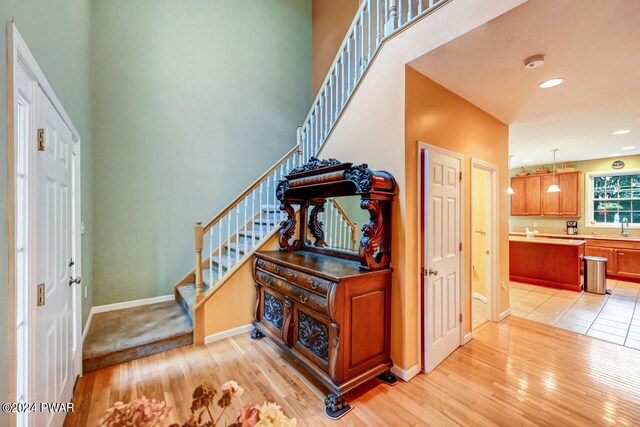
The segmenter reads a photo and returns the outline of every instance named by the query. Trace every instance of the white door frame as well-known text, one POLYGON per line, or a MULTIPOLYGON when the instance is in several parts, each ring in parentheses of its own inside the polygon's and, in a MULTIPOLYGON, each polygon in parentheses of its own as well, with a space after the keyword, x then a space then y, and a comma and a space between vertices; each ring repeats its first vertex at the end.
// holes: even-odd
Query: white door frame
MULTIPOLYGON (((488 320, 494 322, 499 321, 499 256, 499 226, 498 215, 499 211, 498 198, 499 168, 495 165, 476 158, 471 158, 471 174, 476 167, 489 173, 489 185, 491 193, 490 200, 487 206, 489 212, 488 228, 486 236, 490 239, 490 252, 487 264, 489 271, 487 283, 487 296, 488 320)), ((471 197, 473 197, 478 184, 471 179, 471 197)), ((471 248, 473 248, 474 230, 471 228, 471 248)), ((471 227, 473 226, 473 203, 471 203, 471 227)), ((473 292, 473 273, 471 276, 472 283, 471 292, 473 292)), ((470 309, 473 311, 473 302, 470 309)), ((473 263, 473 255, 470 262, 473 263)), ((470 312, 468 316, 473 316, 470 312)))
MULTIPOLYGON (((81 198, 80 135, 51 87, 24 40, 13 23, 7 22, 7 97, 8 131, 7 146, 8 178, 9 260, 8 302, 9 312, 9 401, 16 401, 17 374, 16 369, 16 303, 16 262, 17 244, 16 239, 19 223, 16 219, 16 173, 18 141, 18 129, 16 129, 16 113, 18 109, 18 76, 27 75, 33 86, 34 100, 36 87, 40 86, 72 133, 72 158, 76 159, 73 172, 74 180, 74 215, 73 234, 75 251, 76 275, 80 277, 82 272, 81 253, 81 198)), ((22 230, 26 230, 26 272, 25 281, 27 285, 25 289, 26 306, 25 317, 28 354, 26 356, 26 402, 34 403, 35 394, 33 376, 35 357, 34 351, 35 339, 34 329, 36 314, 35 275, 35 237, 36 216, 34 210, 36 195, 36 149, 35 108, 31 108, 29 122, 27 145, 24 149, 27 171, 25 183, 27 214, 22 230)), ((73 358, 74 377, 82 374, 82 297, 81 286, 74 286, 74 296, 76 305, 74 324, 76 349, 73 358)), ((16 421, 15 413, 10 415, 10 425, 15 425, 16 421)))
MULTIPOLYGON (((464 180, 465 176, 464 169, 464 155, 456 152, 432 145, 422 141, 418 141, 417 154, 417 186, 418 190, 417 197, 417 213, 418 229, 420 229, 419 223, 423 214, 423 203, 421 203, 421 197, 423 193, 421 165, 422 165, 422 151, 436 151, 460 159, 462 178, 460 182, 460 209, 461 213, 460 218, 460 242, 464 249, 464 180)), ((465 313, 464 308, 465 282, 464 259, 464 251, 460 251, 460 291, 458 312, 462 314, 462 325, 460 329, 460 346, 469 340, 465 336, 464 322, 470 313, 465 313)), ((425 318, 420 314, 418 316, 418 342, 421 343, 418 347, 418 360, 427 367, 426 352, 425 350, 423 359, 423 342, 426 346, 426 329, 424 328, 425 318)), ((425 237, 424 246, 416 255, 419 267, 423 266, 425 257, 427 252, 427 240, 425 237)), ((421 313, 422 304, 424 303, 424 298, 419 297, 417 300, 417 313, 421 313)), ((419 268, 417 270, 417 282, 419 287, 422 280, 423 271, 419 268)), ((420 289, 419 296, 424 290, 420 289)), ((428 228, 427 223, 424 228, 428 228)), ((425 305, 425 314, 427 308, 425 305)), ((423 232, 426 230, 419 230, 423 232)))

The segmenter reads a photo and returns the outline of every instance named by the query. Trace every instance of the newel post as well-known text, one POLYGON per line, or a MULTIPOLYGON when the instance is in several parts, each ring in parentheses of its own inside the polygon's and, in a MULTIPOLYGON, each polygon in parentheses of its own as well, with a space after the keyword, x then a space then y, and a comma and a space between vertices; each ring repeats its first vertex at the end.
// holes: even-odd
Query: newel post
POLYGON ((304 149, 302 135, 302 125, 299 125, 297 129, 297 136, 298 152, 297 150, 298 156, 298 161, 297 166, 303 165, 304 163, 304 149))
POLYGON ((203 237, 203 228, 202 223, 199 221, 195 223, 194 234, 196 257, 195 277, 196 291, 196 303, 199 302, 202 296, 203 290, 202 263, 203 237))

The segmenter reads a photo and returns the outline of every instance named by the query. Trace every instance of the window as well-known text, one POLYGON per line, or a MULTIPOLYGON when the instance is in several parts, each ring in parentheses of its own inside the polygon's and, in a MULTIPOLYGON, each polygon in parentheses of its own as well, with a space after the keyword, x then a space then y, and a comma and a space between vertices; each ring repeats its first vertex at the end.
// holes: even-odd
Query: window
POLYGON ((630 227, 640 228, 640 171, 619 173, 590 173, 587 178, 587 226, 617 227, 626 220, 630 227))

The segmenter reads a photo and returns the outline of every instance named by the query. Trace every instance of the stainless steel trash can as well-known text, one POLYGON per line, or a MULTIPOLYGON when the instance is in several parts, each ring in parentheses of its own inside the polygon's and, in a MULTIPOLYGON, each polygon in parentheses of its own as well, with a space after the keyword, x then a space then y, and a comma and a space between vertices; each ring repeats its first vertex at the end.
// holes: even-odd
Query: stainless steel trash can
POLYGON ((584 268, 584 279, 585 283, 584 290, 587 292, 599 294, 604 294, 608 293, 606 285, 606 264, 609 260, 607 258, 591 256, 583 256, 584 268))

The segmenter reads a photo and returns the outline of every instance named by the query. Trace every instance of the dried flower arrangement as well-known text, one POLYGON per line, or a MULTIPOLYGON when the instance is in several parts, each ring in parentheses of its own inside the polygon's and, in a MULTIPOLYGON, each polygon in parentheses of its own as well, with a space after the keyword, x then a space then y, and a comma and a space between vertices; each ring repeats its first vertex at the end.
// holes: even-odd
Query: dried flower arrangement
MULTIPOLYGON (((166 405, 164 401, 160 402, 143 397, 126 404, 119 402, 107 410, 98 425, 102 427, 153 427, 162 425, 172 408, 166 405)), ((232 403, 232 398, 240 398, 245 391, 236 381, 227 381, 220 389, 221 396, 217 401, 217 405, 222 409, 219 415, 214 419, 212 408, 217 391, 207 385, 200 385, 194 391, 190 418, 181 426, 174 424, 168 427, 216 427, 225 411, 232 403)), ((263 405, 247 404, 239 412, 234 423, 227 427, 295 427, 297 423, 296 419, 291 419, 284 415, 280 406, 274 403, 265 402, 263 405)))

